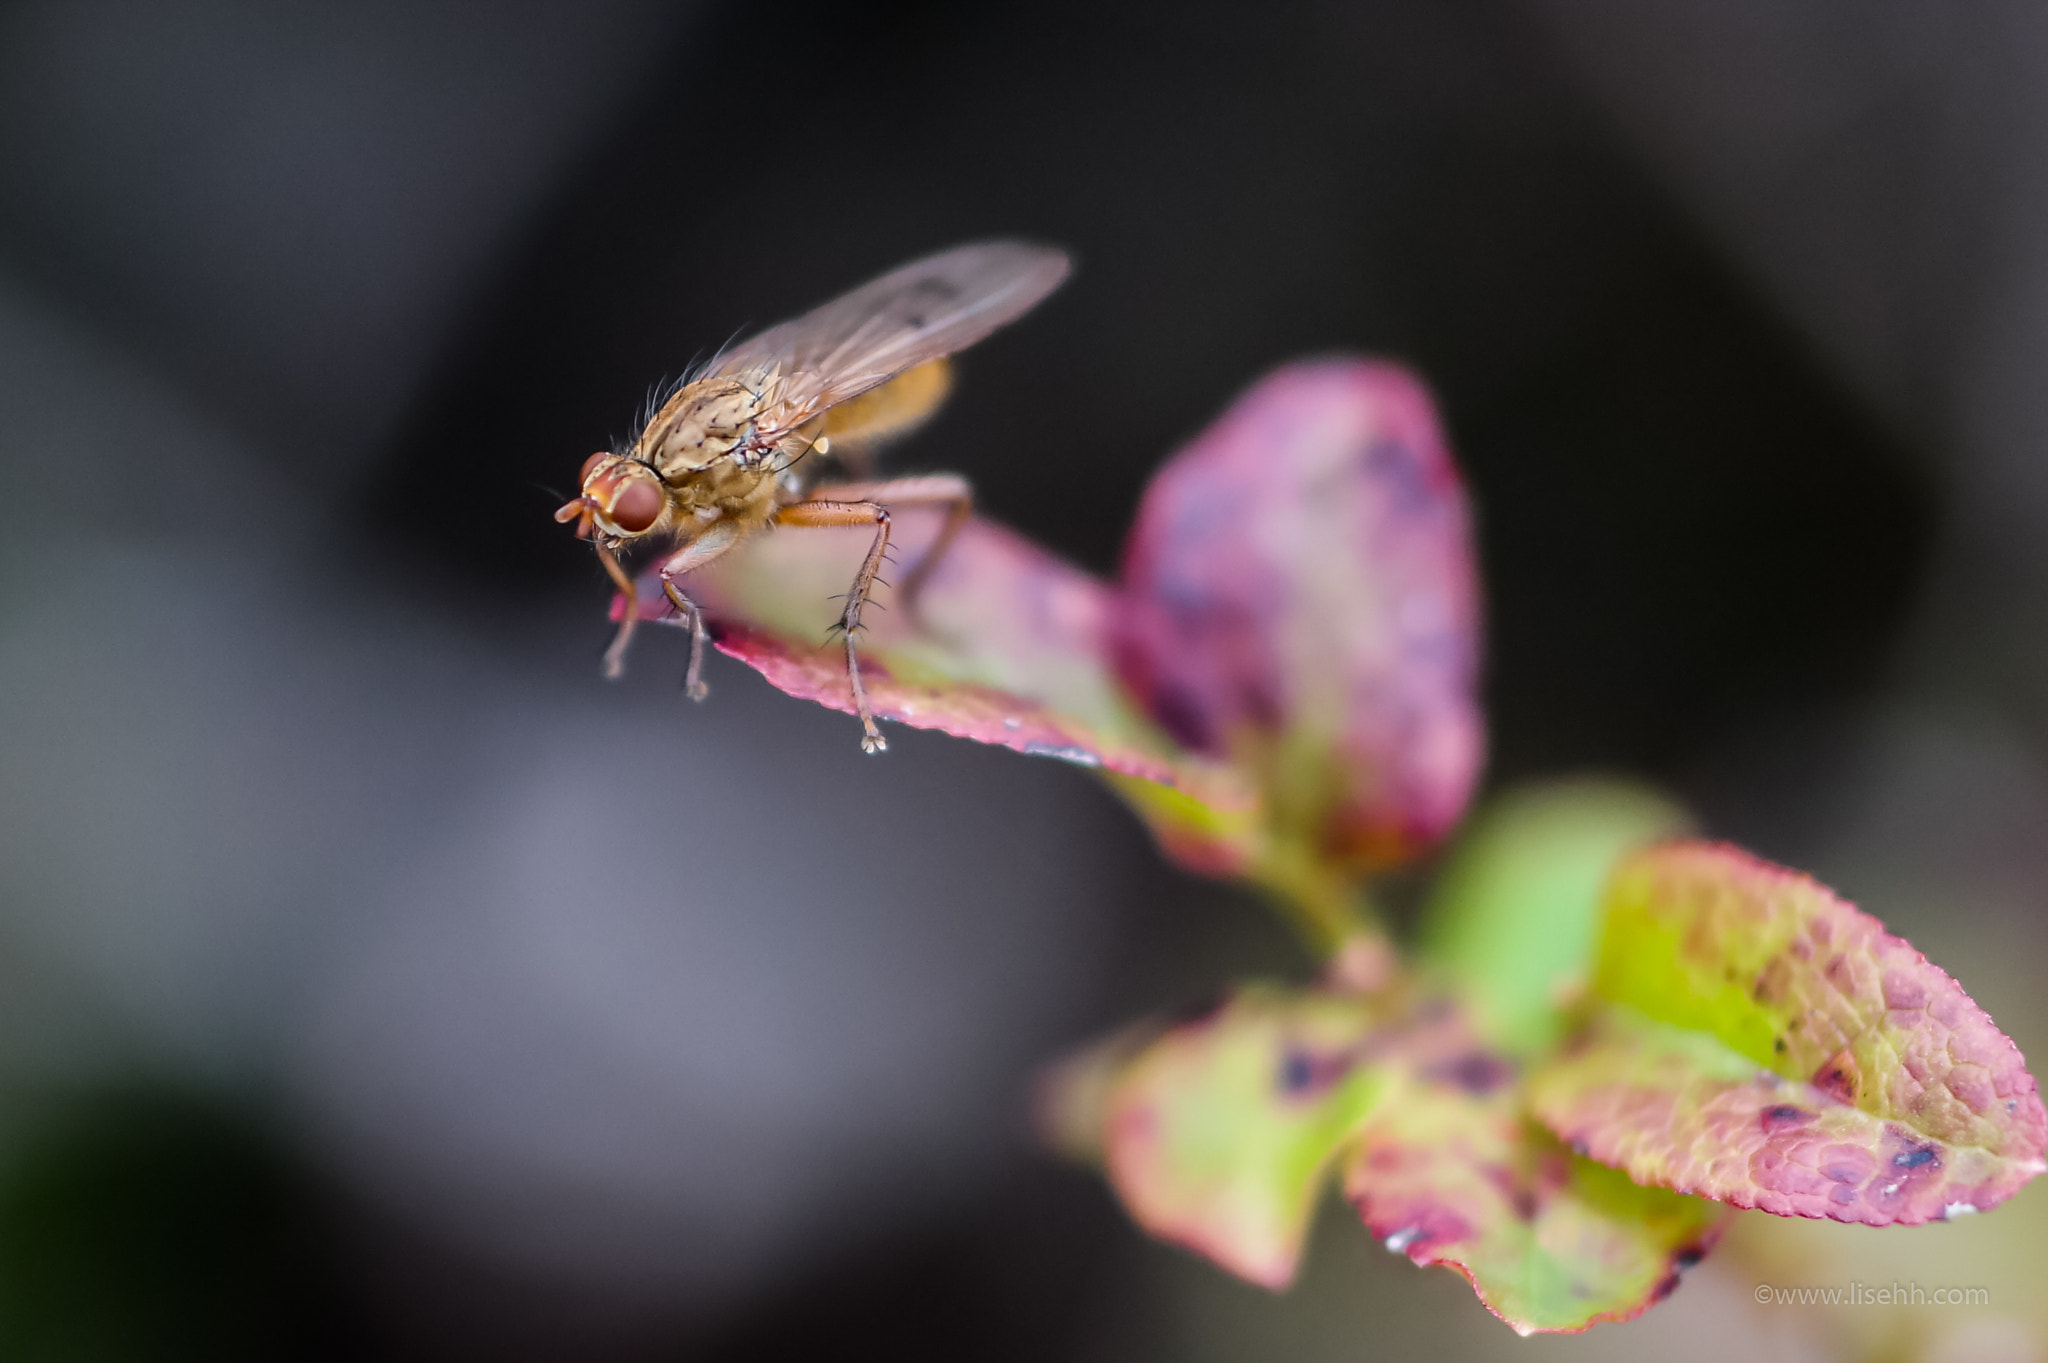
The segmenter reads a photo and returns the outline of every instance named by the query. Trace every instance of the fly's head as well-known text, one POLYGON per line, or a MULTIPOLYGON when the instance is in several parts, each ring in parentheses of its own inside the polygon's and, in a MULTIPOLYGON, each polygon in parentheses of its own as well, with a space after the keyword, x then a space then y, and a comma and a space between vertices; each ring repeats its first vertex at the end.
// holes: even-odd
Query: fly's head
POLYGON ((663 480, 649 465, 629 456, 600 452, 587 459, 580 474, 581 494, 558 509, 554 517, 559 523, 576 523, 578 538, 595 539, 601 547, 611 551, 654 530, 667 516, 670 498, 663 480))

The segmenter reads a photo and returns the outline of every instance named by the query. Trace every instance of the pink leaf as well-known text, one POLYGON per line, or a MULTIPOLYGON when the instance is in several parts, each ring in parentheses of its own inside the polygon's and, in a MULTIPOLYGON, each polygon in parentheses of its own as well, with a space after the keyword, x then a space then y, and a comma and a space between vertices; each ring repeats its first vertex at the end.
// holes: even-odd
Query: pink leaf
POLYGON ((1479 627, 1478 588, 1464 494, 1427 393, 1405 369, 1359 360, 1291 364, 1262 381, 1154 477, 1124 555, 1125 605, 1113 621, 1116 669, 1154 718, 1190 748, 1252 769, 1268 793, 1275 835, 1303 841, 1325 860, 1362 871, 1381 870, 1436 842, 1461 817, 1480 767, 1484 736, 1475 694, 1479 627))
MULTIPOLYGON (((962 532, 927 583, 918 617, 898 608, 887 591, 877 597, 858 642, 865 681, 875 713, 887 720, 1096 767, 1183 792, 1183 797, 1215 810, 1249 812, 1257 794, 1225 766, 1182 751, 1129 702, 1104 664, 1102 639, 1115 598, 1107 586, 993 522, 976 518, 962 532)), ((781 529, 761 537, 687 579, 686 587, 711 618, 718 649, 752 666, 780 690, 852 714, 844 646, 829 637, 838 607, 873 533, 862 529, 781 529)), ((911 507, 895 514, 895 558, 907 569, 939 528, 936 513, 911 507)), ((640 614, 651 621, 676 618, 651 572, 637 582, 640 614)))

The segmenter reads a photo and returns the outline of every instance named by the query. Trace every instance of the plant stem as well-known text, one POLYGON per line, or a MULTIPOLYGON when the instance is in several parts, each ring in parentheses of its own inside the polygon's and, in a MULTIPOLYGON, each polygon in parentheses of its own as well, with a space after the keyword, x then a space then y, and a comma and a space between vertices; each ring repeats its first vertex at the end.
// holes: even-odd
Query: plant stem
POLYGON ((1275 907, 1319 961, 1328 963, 1341 953, 1363 945, 1391 952, 1389 937, 1363 886, 1356 879, 1339 873, 1299 843, 1289 842, 1270 847, 1252 875, 1275 907))

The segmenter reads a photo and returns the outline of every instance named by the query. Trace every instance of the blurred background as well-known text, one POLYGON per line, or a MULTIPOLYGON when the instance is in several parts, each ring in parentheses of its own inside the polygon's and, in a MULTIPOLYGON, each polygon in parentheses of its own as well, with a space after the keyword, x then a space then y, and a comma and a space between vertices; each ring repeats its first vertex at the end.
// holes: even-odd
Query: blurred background
POLYGON ((1130 817, 1081 770, 909 731, 866 760, 849 719, 788 700, 721 659, 705 707, 680 699, 681 640, 648 638, 624 684, 599 681, 607 589, 589 551, 549 519, 583 457, 626 431, 649 386, 709 349, 933 248, 1002 233, 1066 244, 1080 270, 1045 309, 964 358, 956 399, 894 463, 970 474, 989 512, 1105 571, 1150 469, 1270 365, 1339 348, 1402 357, 1433 383, 1475 488, 1488 582, 1493 786, 1597 768, 1663 783, 1724 835, 1832 881, 1957 974, 2030 1055, 2047 1056, 2048 842, 2048 9, 1885 0, 1118 0, 263 4, 249 0, 8 0, 0 12, 0 1357, 23 1358, 780 1359, 884 1348, 896 1359, 1355 1359, 1385 1356, 2040 1358, 2048 1326, 2034 1289, 2048 1238, 2040 1188, 1994 1216, 1901 1235, 1760 1221, 1645 1321, 1572 1340, 1517 1341, 1447 1272, 1420 1273, 1329 1214, 1301 1287, 1273 1299, 1138 1235, 1096 1180, 1034 1153, 1022 1114, 1034 1065, 1090 1033, 1245 975, 1306 964, 1257 905, 1164 868, 1130 817), (1765 1274, 1779 1281, 1990 1285, 1991 1308, 1860 1324, 1746 1304, 1765 1274))

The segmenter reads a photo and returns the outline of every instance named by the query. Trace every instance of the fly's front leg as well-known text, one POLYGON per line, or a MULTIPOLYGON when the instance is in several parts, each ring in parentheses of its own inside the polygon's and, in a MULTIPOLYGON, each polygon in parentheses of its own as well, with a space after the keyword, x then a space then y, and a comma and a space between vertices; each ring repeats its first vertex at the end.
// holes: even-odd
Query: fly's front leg
POLYGON ((907 614, 917 621, 921 592, 932 573, 973 514, 972 486, 961 476, 944 474, 902 478, 879 482, 820 486, 812 495, 837 502, 870 502, 893 506, 945 505, 946 517, 937 535, 905 574, 897 589, 899 602, 907 614))
POLYGON ((683 619, 691 635, 691 649, 685 679, 685 693, 692 701, 702 701, 709 693, 701 676, 705 649, 708 639, 701 608, 677 585, 676 579, 715 560, 740 539, 737 529, 731 522, 717 522, 663 562, 658 572, 668 599, 683 619))
POLYGON ((613 641, 604 655, 603 674, 608 680, 615 680, 623 676, 626 651, 638 623, 638 599, 635 584, 610 550, 600 546, 597 552, 601 563, 624 599, 624 611, 613 641))
POLYGON ((887 549, 891 523, 889 510, 870 501, 814 501, 800 502, 781 508, 776 515, 777 524, 812 527, 874 525, 876 534, 848 595, 838 626, 844 635, 848 676, 854 704, 864 730, 862 749, 870 754, 884 751, 888 744, 876 725, 859 670, 855 637, 861 626, 861 617, 887 549))

